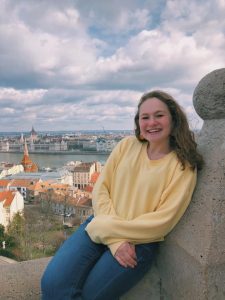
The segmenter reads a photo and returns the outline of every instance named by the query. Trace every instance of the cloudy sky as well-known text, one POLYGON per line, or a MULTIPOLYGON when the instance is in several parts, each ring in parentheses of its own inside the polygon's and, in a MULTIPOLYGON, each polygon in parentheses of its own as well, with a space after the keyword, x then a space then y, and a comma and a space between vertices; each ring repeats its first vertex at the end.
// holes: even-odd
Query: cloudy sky
POLYGON ((225 0, 80 0, 0 0, 0 131, 30 131, 32 124, 36 130, 64 130, 115 129, 133 129, 133 118, 138 100, 144 92, 154 89, 162 89, 172 94, 187 112, 192 128, 201 127, 202 122, 195 113, 192 104, 192 96, 194 89, 201 78, 208 73, 225 65, 225 0))

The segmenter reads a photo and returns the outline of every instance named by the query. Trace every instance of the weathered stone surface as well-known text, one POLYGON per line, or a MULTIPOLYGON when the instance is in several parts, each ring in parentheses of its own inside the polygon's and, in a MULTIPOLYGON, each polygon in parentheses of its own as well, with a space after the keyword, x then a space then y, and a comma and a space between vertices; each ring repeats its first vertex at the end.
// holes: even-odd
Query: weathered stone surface
POLYGON ((138 300, 136 299, 143 300, 162 300, 160 297, 160 281, 159 274, 157 269, 154 265, 151 270, 142 280, 125 295, 120 299, 123 300, 138 300))
MULTIPOLYGON (((41 298, 40 285, 40 280, 42 276, 44 270, 50 258, 43 258, 19 263, 3 265, 0 266, 0 300, 38 300, 41 298)), ((150 272, 144 277, 142 281, 135 286, 132 290, 121 298, 121 300, 135 300, 139 299, 144 300, 160 300, 160 284, 158 272, 155 266, 153 266, 150 272)))
POLYGON ((225 137, 225 68, 211 73, 204 77, 196 88, 194 95, 194 101, 196 109, 200 116, 205 119, 202 129, 198 137, 199 148, 205 159, 205 165, 203 170, 199 174, 197 186, 190 206, 178 225, 169 236, 164 245, 162 245, 158 263, 163 288, 166 292, 168 299, 199 299, 197 300, 214 299, 219 300, 225 299, 225 204, 225 153, 224 149, 225 137))
POLYGON ((196 110, 200 117, 205 120, 210 119, 218 119, 225 118, 225 95, 224 97, 225 91, 225 68, 216 70, 206 75, 199 83, 194 92, 193 99, 193 103, 196 110))
POLYGON ((43 259, 33 260, 19 263, 4 265, 0 265, 0 300, 40 300, 40 279, 46 265, 49 259, 45 258, 43 259))

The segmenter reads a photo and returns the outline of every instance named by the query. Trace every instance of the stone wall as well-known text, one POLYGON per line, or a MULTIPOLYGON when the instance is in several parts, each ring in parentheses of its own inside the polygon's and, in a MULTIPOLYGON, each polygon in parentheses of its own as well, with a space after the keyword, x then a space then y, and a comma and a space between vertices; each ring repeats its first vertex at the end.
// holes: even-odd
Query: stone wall
POLYGON ((225 68, 211 72, 199 82, 194 92, 193 100, 195 109, 204 122, 202 129, 198 137, 198 143, 200 150, 204 157, 205 161, 205 165, 203 169, 199 174, 198 181, 191 204, 180 222, 162 245, 158 262, 159 270, 162 281, 162 286, 165 292, 167 299, 192 299, 205 300, 210 299, 221 300, 225 300, 225 146, 225 68))

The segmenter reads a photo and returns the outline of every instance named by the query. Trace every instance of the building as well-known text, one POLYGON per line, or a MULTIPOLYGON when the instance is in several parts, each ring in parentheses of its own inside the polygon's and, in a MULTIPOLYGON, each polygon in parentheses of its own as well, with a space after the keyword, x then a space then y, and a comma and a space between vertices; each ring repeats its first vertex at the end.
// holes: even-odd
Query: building
POLYGON ((17 165, 6 163, 1 163, 0 168, 0 178, 4 178, 3 177, 19 173, 24 171, 24 167, 20 164, 21 165, 17 165))
POLYGON ((10 145, 8 141, 0 141, 0 151, 3 152, 8 152, 10 148, 10 145))
POLYGON ((28 192, 29 190, 33 190, 40 181, 39 179, 33 179, 35 180, 27 179, 1 179, 0 182, 0 191, 4 190, 17 191, 23 196, 24 200, 27 200, 28 192))
POLYGON ((22 195, 25 201, 26 199, 27 201, 28 191, 34 189, 37 184, 40 180, 36 180, 22 179, 12 179, 8 187, 9 190, 13 191, 19 191, 22 195))
POLYGON ((24 205, 24 200, 22 195, 17 191, 12 191, 6 190, 4 191, 0 191, 0 224, 1 224, 6 228, 13 219, 14 215, 17 213, 23 213, 24 205))
POLYGON ((72 218, 76 219, 77 222, 80 223, 84 222, 89 216, 93 214, 93 210, 91 200, 88 194, 82 191, 78 190, 76 194, 72 196, 66 195, 60 195, 53 197, 51 204, 52 205, 52 209, 54 213, 62 216, 65 222, 67 217, 68 218, 72 218))
POLYGON ((29 173, 32 172, 37 172, 38 170, 38 166, 34 163, 32 161, 29 156, 26 140, 25 139, 24 148, 24 155, 22 160, 21 163, 23 165, 24 169, 24 171, 29 173))
POLYGON ((73 185, 73 182, 72 173, 67 170, 65 167, 55 170, 57 171, 47 172, 36 172, 28 173, 24 172, 13 175, 8 176, 7 179, 29 179, 30 181, 35 180, 48 181, 66 184, 73 185))
POLYGON ((91 176, 91 178, 89 182, 89 186, 93 188, 100 174, 100 172, 94 172, 91 176))
POLYGON ((30 140, 33 141, 33 142, 38 140, 38 135, 36 131, 35 132, 33 125, 30 133, 30 140))
POLYGON ((80 189, 84 189, 87 185, 88 186, 92 175, 96 170, 96 166, 95 162, 92 162, 86 163, 83 162, 73 168, 72 172, 73 176, 73 185, 78 188, 80 189))
POLYGON ((96 141, 94 140, 86 140, 88 141, 83 141, 83 150, 86 151, 96 151, 97 149, 96 145, 96 141))
POLYGON ((27 146, 30 152, 59 152, 68 151, 68 147, 67 142, 62 140, 58 140, 57 142, 50 142, 39 140, 37 142, 32 139, 31 138, 29 144, 27 144, 27 146))
POLYGON ((5 190, 9 190, 9 188, 11 181, 10 179, 0 179, 0 191, 5 190))
POLYGON ((115 139, 98 138, 96 142, 97 153, 98 152, 103 152, 110 153, 116 145, 117 144, 119 140, 115 139))

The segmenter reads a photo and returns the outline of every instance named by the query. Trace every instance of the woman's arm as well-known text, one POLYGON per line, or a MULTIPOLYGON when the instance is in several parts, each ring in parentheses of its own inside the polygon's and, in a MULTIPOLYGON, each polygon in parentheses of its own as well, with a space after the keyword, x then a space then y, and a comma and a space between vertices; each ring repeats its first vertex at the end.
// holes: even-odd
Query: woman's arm
POLYGON ((114 209, 111 197, 111 186, 113 175, 120 159, 121 155, 122 148, 127 139, 128 138, 125 138, 117 144, 111 153, 94 187, 92 195, 92 203, 95 217, 101 215, 116 215, 115 209, 114 209))

